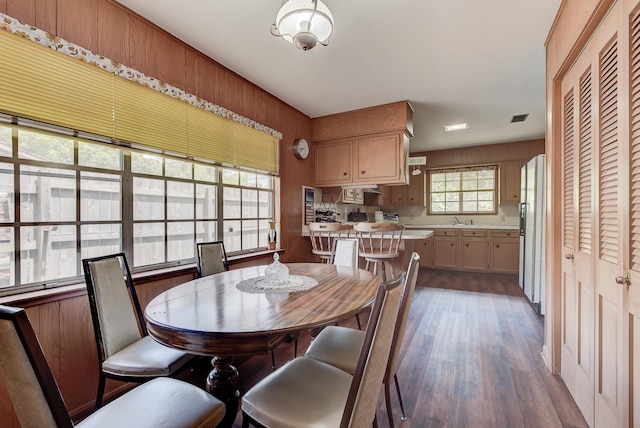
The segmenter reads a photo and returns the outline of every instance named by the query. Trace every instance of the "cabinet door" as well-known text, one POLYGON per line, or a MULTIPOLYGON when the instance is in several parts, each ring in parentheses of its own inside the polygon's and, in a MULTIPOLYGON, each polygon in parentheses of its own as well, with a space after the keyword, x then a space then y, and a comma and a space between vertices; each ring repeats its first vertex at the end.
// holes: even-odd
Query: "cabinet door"
POLYGON ((425 187, 426 175, 424 171, 418 175, 410 175, 409 184, 406 189, 407 189, 406 205, 415 205, 426 206, 426 202, 425 187))
POLYGON ((356 140, 355 159, 356 157, 355 166, 356 170, 355 177, 355 182, 363 184, 395 184, 406 183, 406 156, 404 148, 404 134, 390 134, 392 135, 374 136, 356 140))
POLYGON ((345 188, 343 196, 343 202, 345 203, 364 204, 364 193, 362 188, 345 188))
POLYGON ((378 189, 382 194, 377 195, 377 204, 383 206, 390 206, 392 203, 391 192, 392 194, 392 186, 379 186, 378 189))
POLYGON ((351 184, 352 180, 352 141, 341 141, 339 142, 327 142, 314 144, 315 152, 315 167, 314 171, 315 177, 315 185, 320 186, 332 186, 344 184, 351 184))
POLYGON ((460 242, 461 246, 460 253, 461 251, 461 269, 467 271, 484 272, 488 272, 488 263, 487 240, 484 238, 461 238, 460 242))
POLYGON ((522 161, 511 162, 503 163, 500 168, 500 204, 515 204, 520 203, 521 183, 521 169, 524 164, 523 160, 522 161))
POLYGON ((389 186, 391 190, 391 204, 394 206, 398 206, 407 205, 408 185, 401 185, 399 186, 389 186))
POLYGON ((433 267, 443 269, 457 269, 458 265, 457 261, 458 259, 458 238, 438 237, 433 237, 433 267))
POLYGON ((420 267, 433 267, 433 239, 431 238, 421 240, 414 240, 414 250, 420 255, 420 259, 419 263, 420 267))
POLYGON ((490 269, 492 273, 513 274, 518 274, 519 270, 519 239, 507 239, 492 239, 490 245, 491 268, 490 269))

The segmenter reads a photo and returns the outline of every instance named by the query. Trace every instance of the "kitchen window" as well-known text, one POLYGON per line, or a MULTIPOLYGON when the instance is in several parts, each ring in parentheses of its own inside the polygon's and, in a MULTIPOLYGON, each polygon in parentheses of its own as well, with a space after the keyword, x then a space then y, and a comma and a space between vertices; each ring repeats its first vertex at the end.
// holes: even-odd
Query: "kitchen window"
POLYGON ((195 243, 223 239, 229 255, 267 249, 268 222, 274 218, 277 179, 269 174, 224 167, 143 150, 136 150, 75 136, 71 131, 52 127, 41 129, 8 124, 0 126, 0 296, 78 282, 82 277, 81 259, 124 251, 135 271, 193 263, 195 259, 195 243))
POLYGON ((497 176, 497 166, 483 166, 481 167, 474 167, 450 169, 433 170, 429 172, 429 189, 430 201, 428 207, 428 214, 495 214, 497 210, 497 194, 496 190, 497 176))

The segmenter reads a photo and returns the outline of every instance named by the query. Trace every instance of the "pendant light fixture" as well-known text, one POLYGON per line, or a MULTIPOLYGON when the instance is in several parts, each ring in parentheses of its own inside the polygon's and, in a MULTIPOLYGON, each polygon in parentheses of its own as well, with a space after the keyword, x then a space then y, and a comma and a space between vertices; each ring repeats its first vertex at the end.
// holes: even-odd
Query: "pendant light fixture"
POLYGON ((326 5, 320 0, 283 0, 281 7, 277 14, 274 24, 271 27, 271 33, 275 36, 280 37, 304 51, 310 50, 319 43, 326 46, 334 28, 334 21, 331 13, 326 5))

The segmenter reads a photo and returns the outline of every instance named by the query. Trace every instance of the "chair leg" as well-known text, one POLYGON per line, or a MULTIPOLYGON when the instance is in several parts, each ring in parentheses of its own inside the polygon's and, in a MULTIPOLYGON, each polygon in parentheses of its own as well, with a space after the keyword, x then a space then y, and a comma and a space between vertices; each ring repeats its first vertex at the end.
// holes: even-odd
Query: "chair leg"
POLYGON ((357 314, 355 315, 359 331, 360 330, 362 330, 361 322, 360 321, 359 314, 357 314))
POLYGON ((384 382, 385 386, 385 396, 386 408, 388 417, 389 425, 390 428, 394 428, 393 415, 391 405, 390 387, 389 382, 384 382))
POLYGON ((402 413, 402 419, 400 420, 407 420, 408 418, 406 415, 404 407, 400 390, 399 383, 397 378, 397 374, 394 374, 394 380, 398 397, 402 413))
POLYGON ((95 410, 96 412, 99 408, 100 409, 102 403, 105 385, 105 377, 104 373, 100 370, 99 378, 97 396, 95 404, 95 410))
POLYGON ((276 369, 275 360, 274 351, 273 349, 270 351, 272 363, 272 371, 275 371, 276 369))
POLYGON ((378 428, 377 418, 377 414, 375 415, 374 416, 373 425, 372 423, 373 428, 378 428))

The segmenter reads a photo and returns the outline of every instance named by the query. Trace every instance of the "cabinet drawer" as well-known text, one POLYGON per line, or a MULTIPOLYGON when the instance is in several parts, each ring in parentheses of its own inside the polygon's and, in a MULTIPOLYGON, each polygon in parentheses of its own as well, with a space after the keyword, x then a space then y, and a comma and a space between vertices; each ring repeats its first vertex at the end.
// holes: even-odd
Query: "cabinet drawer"
POLYGON ((446 236, 457 237, 458 235, 458 230, 442 229, 434 229, 433 232, 434 232, 434 236, 446 236))
POLYGON ((488 231, 486 230, 461 230, 461 236, 464 237, 487 237, 488 235, 488 231))
POLYGON ((515 238, 519 237, 519 231, 517 230, 492 230, 491 233, 491 237, 496 238, 515 238))

